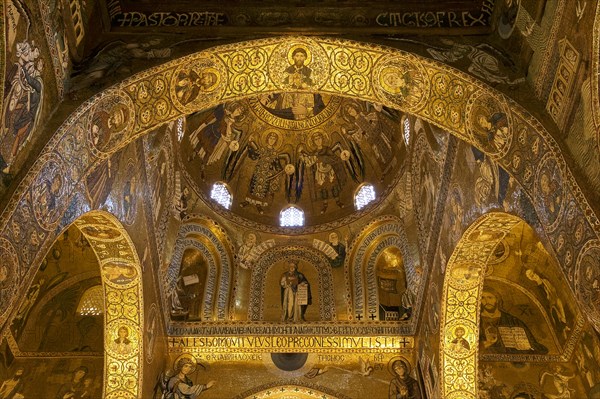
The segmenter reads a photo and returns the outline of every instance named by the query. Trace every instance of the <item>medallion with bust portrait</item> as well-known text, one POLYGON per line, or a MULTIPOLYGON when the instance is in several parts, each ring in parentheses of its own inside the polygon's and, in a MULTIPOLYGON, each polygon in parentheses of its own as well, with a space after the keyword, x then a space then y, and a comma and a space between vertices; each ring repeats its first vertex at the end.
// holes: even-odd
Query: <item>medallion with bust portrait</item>
POLYGON ((444 346, 444 351, 453 358, 464 358, 473 354, 478 344, 479 336, 475 333, 476 325, 473 323, 465 322, 465 320, 461 320, 452 322, 445 326, 445 334, 443 338, 444 346))
MULTIPOLYGON (((276 87, 285 92, 298 91, 312 91, 317 90, 325 84, 330 74, 329 68, 330 66, 329 60, 325 51, 319 44, 309 39, 299 42, 293 42, 283 43, 274 49, 268 64, 269 75, 276 87)), ((303 94, 307 98, 303 98, 297 93, 296 97, 306 100, 313 94, 303 94)), ((293 99, 288 99, 290 104, 293 99)))
POLYGON ((466 263, 456 264, 448 271, 450 274, 449 284, 453 287, 462 290, 472 289, 479 285, 480 279, 484 270, 483 265, 475 262, 468 262, 466 263))
POLYGON ((43 165, 33 186, 32 191, 32 196, 33 212, 40 227, 48 231, 53 230, 65 211, 67 206, 68 185, 66 179, 67 173, 65 165, 60 161, 56 155, 51 155, 49 160, 43 165))
POLYGON ((110 153, 126 140, 128 134, 131 130, 135 119, 132 113, 135 108, 131 99, 127 96, 114 94, 103 98, 91 111, 91 117, 89 123, 89 142, 91 143, 93 151, 106 154, 110 153))
POLYGON ((422 108, 425 104, 428 96, 430 83, 425 70, 416 58, 407 56, 403 57, 393 56, 387 56, 378 61, 373 70, 373 78, 375 93, 385 102, 390 102, 397 105, 402 109, 408 111, 415 111, 422 108))
POLYGON ((109 226, 100 224, 80 224, 76 222, 76 223, 84 235, 89 239, 95 239, 101 241, 116 241, 122 239, 122 235, 119 230, 109 226))
POLYGON ((108 341, 105 346, 112 357, 119 359, 129 358, 138 352, 138 339, 131 327, 132 321, 125 319, 111 321, 106 330, 108 331, 110 336, 106 337, 108 341))
POLYGON ((557 161, 550 154, 546 154, 541 160, 536 172, 536 176, 534 182, 534 204, 536 208, 538 216, 545 227, 546 232, 553 232, 559 227, 562 214, 564 210, 565 198, 563 173, 557 161))
POLYGON ((593 319, 596 326, 600 325, 600 240, 591 240, 586 243, 579 255, 577 261, 575 277, 575 290, 583 303, 592 308, 594 312, 587 312, 593 319))
POLYGON ((222 93, 227 82, 223 78, 227 76, 227 72, 224 66, 220 61, 207 58, 201 58, 188 63, 184 63, 177 69, 173 75, 170 87, 170 95, 171 99, 177 106, 185 111, 195 111, 200 104, 205 104, 215 101, 222 93))
POLYGON ((17 254, 11 242, 3 238, 0 238, 0 304, 2 304, 0 310, 0 320, 2 320, 2 310, 9 302, 17 285, 19 262, 17 254))
POLYGON ((110 261, 103 264, 101 268, 102 274, 105 280, 107 280, 114 284, 121 285, 126 285, 132 282, 137 277, 137 273, 136 269, 133 265, 126 262, 120 261, 110 261))
POLYGON ((508 151, 511 145, 514 124, 507 104, 499 99, 483 92, 477 92, 468 100, 466 112, 467 116, 467 130, 473 142, 480 149, 490 155, 497 157, 504 157, 508 151))

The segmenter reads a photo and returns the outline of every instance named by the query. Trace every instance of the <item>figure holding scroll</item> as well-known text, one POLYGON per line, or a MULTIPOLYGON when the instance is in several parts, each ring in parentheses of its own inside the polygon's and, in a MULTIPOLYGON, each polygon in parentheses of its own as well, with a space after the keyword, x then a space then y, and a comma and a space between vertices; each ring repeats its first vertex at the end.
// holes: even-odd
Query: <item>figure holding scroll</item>
POLYGON ((305 315, 307 307, 312 303, 312 298, 310 288, 310 284, 304 275, 298 271, 298 266, 297 262, 289 261, 289 270, 283 273, 280 280, 281 290, 282 314, 282 321, 305 321, 305 315))

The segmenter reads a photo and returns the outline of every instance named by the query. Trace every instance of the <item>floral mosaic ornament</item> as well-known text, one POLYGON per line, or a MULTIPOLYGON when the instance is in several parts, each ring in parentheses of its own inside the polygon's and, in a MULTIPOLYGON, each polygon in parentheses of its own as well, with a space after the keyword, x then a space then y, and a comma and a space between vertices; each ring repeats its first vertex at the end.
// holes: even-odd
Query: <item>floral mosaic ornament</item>
POLYGON ((442 297, 441 325, 440 329, 441 343, 441 352, 440 361, 442 388, 442 398, 477 398, 477 373, 479 329, 480 296, 488 259, 500 241, 520 220, 508 214, 491 213, 483 216, 466 230, 448 262, 442 297))
POLYGON ((105 349, 104 398, 138 398, 141 392, 142 372, 143 340, 142 329, 144 317, 140 262, 132 242, 124 229, 114 217, 108 214, 99 212, 90 212, 77 219, 75 223, 90 244, 99 260, 104 291, 105 313, 104 343, 105 349))

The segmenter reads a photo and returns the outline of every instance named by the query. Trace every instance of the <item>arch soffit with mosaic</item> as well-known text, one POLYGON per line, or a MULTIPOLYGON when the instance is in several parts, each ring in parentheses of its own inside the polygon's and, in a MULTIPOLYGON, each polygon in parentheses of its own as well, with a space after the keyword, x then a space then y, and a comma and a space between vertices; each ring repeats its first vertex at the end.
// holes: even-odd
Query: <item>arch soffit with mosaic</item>
POLYGON ((233 399, 284 399, 292 397, 295 399, 349 399, 345 396, 342 396, 338 393, 331 392, 328 388, 319 386, 315 384, 308 384, 298 385, 298 381, 291 381, 287 384, 269 384, 252 389, 237 396, 233 399))
MULTIPOLYGON (((572 287, 578 291, 583 280, 575 276, 574 260, 580 258, 585 243, 600 236, 600 223, 569 170, 556 142, 538 121, 519 105, 474 78, 440 63, 398 50, 343 40, 296 37, 287 37, 252 41, 217 47, 173 61, 134 76, 85 102, 67 119, 47 144, 40 156, 13 194, 0 220, 0 239, 11 237, 8 232, 11 219, 19 210, 21 202, 29 203, 41 229, 51 232, 64 213, 77 185, 95 166, 98 162, 157 126, 190 113, 212 107, 225 101, 285 90, 283 72, 288 63, 287 54, 292 47, 300 45, 310 50, 315 84, 309 91, 352 97, 362 100, 377 102, 414 115, 437 125, 480 149, 498 162, 517 180, 532 199, 538 213, 544 214, 542 193, 538 183, 540 172, 544 167, 551 172, 563 191, 557 213, 541 219, 544 229, 550 236, 561 264, 565 265, 572 287), (492 143, 484 139, 476 124, 476 118, 482 114, 504 114, 507 125, 504 140, 492 143), (63 183, 60 192, 54 193, 56 206, 52 211, 36 205, 35 187, 41 186, 48 177, 66 171, 61 176, 63 183), (568 217, 584 221, 584 240, 574 245, 558 245, 561 241, 570 240, 570 235, 561 236, 559 227, 566 218, 564 210, 569 203, 577 204, 568 217), (177 90, 191 76, 209 72, 214 75, 214 84, 204 90, 195 90, 196 96, 183 104, 177 90), (100 126, 101 137, 91 137, 92 125, 100 126), (120 119, 108 126, 107 119, 111 114, 120 114, 120 119), (515 153, 520 153, 520 162, 514 162, 515 153), (77 151, 70 150, 74 142, 77 151)), ((600 330, 600 311, 589 312, 596 326, 600 330)), ((49 233, 45 243, 36 249, 43 252, 55 238, 49 233)), ((0 312, 0 322, 6 321, 6 311, 13 304, 7 304, 0 312)), ((25 268, 28 262, 20 262, 16 255, 14 269, 25 268)))
POLYGON ((104 391, 103 398, 138 398, 141 394, 143 367, 143 336, 144 314, 141 264, 134 245, 125 229, 115 217, 103 211, 92 211, 77 218, 74 223, 86 238, 97 257, 103 286, 105 310, 104 317, 104 391), (129 343, 122 347, 117 347, 114 342, 122 328, 127 328, 129 343))
POLYGON ((478 397, 478 377, 479 307, 487 263, 495 248, 521 219, 505 213, 489 213, 480 217, 467 228, 448 261, 444 280, 441 304, 440 331, 440 361, 442 397, 452 399, 474 399, 478 397), (462 327, 465 332, 464 338, 469 342, 470 349, 466 351, 456 351, 456 347, 450 344, 455 337, 454 332, 457 327, 462 327), (462 269, 469 270, 469 273, 461 273, 462 269))

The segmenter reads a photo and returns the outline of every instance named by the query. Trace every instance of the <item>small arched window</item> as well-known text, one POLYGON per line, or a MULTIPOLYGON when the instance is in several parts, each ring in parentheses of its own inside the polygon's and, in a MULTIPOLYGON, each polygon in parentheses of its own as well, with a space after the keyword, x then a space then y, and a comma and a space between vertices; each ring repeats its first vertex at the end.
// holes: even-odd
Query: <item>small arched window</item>
POLYGON ((104 313, 104 296, 103 289, 102 285, 95 285, 86 290, 83 294, 80 300, 76 311, 78 315, 85 316, 96 316, 100 315, 104 313))
POLYGON ((280 216, 280 227, 299 227, 304 226, 305 219, 304 216, 304 211, 294 206, 289 206, 281 211, 280 216))
POLYGON ((376 199, 375 190, 372 184, 363 184, 358 190, 355 195, 354 202, 356 210, 360 210, 376 199))
POLYGON ((210 198, 219 204, 223 207, 227 209, 231 209, 232 201, 232 196, 226 184, 221 182, 214 183, 210 194, 210 198))

